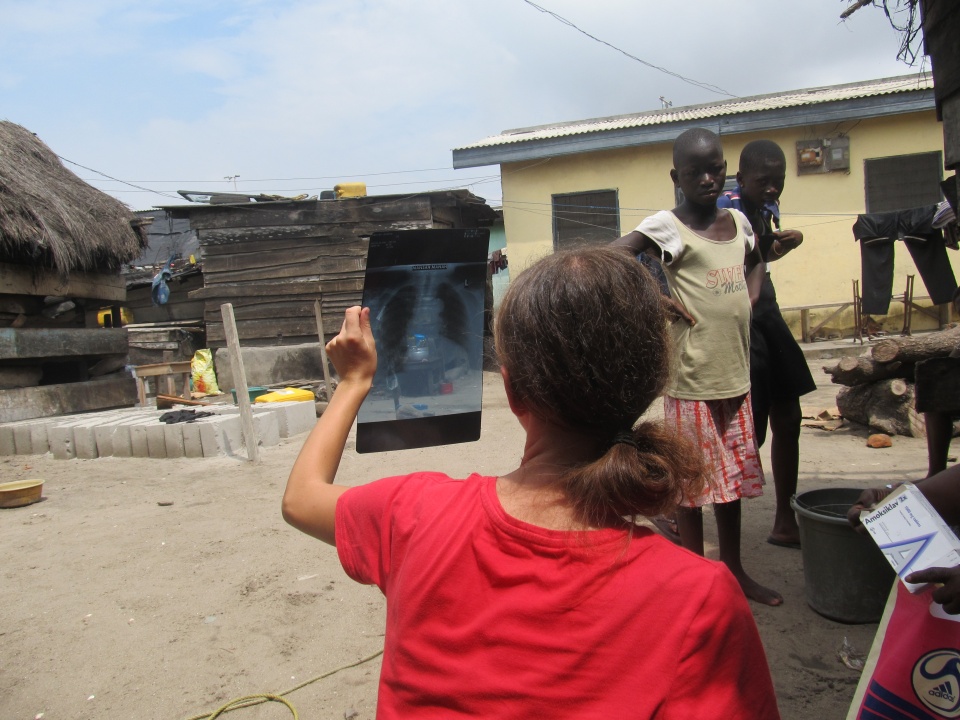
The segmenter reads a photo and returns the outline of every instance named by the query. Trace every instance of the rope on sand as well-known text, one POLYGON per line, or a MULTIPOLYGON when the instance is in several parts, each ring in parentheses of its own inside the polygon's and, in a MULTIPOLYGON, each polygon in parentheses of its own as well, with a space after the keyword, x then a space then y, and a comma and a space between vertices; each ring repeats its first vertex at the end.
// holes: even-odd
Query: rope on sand
POLYGON ((341 671, 362 665, 384 654, 382 649, 355 662, 341 666, 321 674, 277 694, 257 694, 244 696, 230 701, 212 713, 205 713, 193 716, 186 720, 213 720, 228 712, 269 702, 279 702, 286 706, 291 712, 295 720, 299 720, 299 716, 290 702, 283 697, 315 682, 333 675, 341 671))

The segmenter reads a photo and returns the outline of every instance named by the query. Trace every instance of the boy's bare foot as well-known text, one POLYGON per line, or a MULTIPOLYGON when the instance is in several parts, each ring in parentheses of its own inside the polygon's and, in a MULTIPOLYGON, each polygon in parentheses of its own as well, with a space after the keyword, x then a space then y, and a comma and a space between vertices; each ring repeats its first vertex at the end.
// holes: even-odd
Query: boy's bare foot
POLYGON ((783 604, 783 597, 777 592, 763 586, 758 583, 744 573, 741 575, 735 576, 747 598, 766 605, 773 606, 778 606, 783 604))
POLYGON ((800 548, 800 539, 799 526, 792 510, 788 513, 784 513, 783 516, 778 512, 775 518, 773 527, 768 537, 767 542, 773 545, 783 547, 800 548))
POLYGON ((779 535, 775 532, 771 532, 767 539, 767 543, 775 546, 796 549, 800 549, 801 546, 798 533, 794 535, 787 536, 783 535, 779 535))

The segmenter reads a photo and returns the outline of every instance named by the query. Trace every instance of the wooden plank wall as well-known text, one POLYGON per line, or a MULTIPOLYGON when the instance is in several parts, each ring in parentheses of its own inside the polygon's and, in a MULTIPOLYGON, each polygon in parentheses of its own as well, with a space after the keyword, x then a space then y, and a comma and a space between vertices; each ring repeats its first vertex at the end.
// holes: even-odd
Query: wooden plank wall
MULTIPOLYGON (((204 288, 189 293, 190 299, 203 299, 208 347, 222 347, 226 345, 220 308, 225 301, 233 303, 240 343, 247 346, 282 345, 317 342, 316 325, 313 309, 314 301, 322 295, 325 333, 328 339, 338 332, 345 308, 361 302, 369 234, 377 231, 434 227, 431 199, 427 195, 386 200, 375 197, 336 201, 285 202, 200 208, 190 211, 191 227, 198 231, 204 270, 204 288)), ((437 224, 448 228, 448 220, 437 224)))
POLYGON ((133 314, 133 323, 163 323, 172 321, 179 322, 197 320, 202 320, 204 311, 203 301, 190 298, 189 293, 203 287, 203 277, 201 272, 180 279, 175 278, 168 283, 170 298, 166 304, 158 306, 153 304, 150 285, 127 289, 127 299, 125 305, 133 314))

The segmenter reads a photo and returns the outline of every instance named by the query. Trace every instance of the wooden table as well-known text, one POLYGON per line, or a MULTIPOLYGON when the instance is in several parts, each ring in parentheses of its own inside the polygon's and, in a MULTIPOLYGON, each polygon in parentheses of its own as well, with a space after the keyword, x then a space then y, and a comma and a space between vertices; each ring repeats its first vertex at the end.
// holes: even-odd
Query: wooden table
POLYGON ((152 377, 163 378, 167 385, 168 395, 175 395, 174 382, 174 376, 183 375, 182 397, 190 400, 191 361, 183 361, 132 366, 133 375, 136 382, 138 399, 141 406, 146 406, 146 392, 144 378, 152 377))

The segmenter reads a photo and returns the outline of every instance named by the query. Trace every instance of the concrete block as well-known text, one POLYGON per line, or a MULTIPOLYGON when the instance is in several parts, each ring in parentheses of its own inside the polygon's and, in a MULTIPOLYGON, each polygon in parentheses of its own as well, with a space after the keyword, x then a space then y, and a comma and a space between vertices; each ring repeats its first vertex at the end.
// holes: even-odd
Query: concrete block
POLYGON ((122 420, 126 413, 111 411, 87 415, 85 420, 75 424, 73 432, 76 457, 82 459, 94 459, 101 456, 98 445, 96 432, 98 428, 112 425, 122 420))
POLYGON ((165 442, 166 457, 171 458, 179 458, 185 456, 185 446, 183 429, 190 423, 181 423, 169 424, 163 423, 165 442))
POLYGON ((97 426, 94 430, 94 439, 96 443, 98 455, 100 457, 107 457, 113 455, 113 444, 112 440, 117 428, 123 421, 114 424, 97 426))
POLYGON ((297 402, 286 402, 263 404, 259 407, 255 406, 255 412, 269 412, 274 415, 278 423, 279 437, 286 438, 306 432, 312 429, 317 420, 315 402, 311 401, 301 401, 297 402))
POLYGON ((0 455, 7 456, 16 454, 15 439, 14 437, 15 433, 13 424, 4 424, 0 426, 0 455))
POLYGON ((254 422, 254 430, 257 435, 259 445, 265 447, 277 445, 280 441, 279 426, 277 419, 276 413, 269 413, 255 414, 253 418, 254 422))
POLYGON ((76 457, 76 453, 73 438, 73 423, 63 422, 65 423, 54 424, 48 428, 48 439, 51 451, 55 459, 72 459, 76 457))
POLYGON ((192 425, 198 429, 203 457, 217 457, 227 455, 227 448, 225 444, 224 437, 219 427, 220 420, 211 419, 203 419, 192 425))
POLYGON ((305 401, 303 402, 292 403, 287 414, 286 427, 286 435, 280 435, 283 437, 291 437, 311 431, 317 423, 317 418, 316 403, 312 401, 305 401))
MULTIPOLYGON (((139 458, 150 457, 148 447, 147 430, 153 425, 141 424, 134 424, 129 426, 130 448, 130 457, 137 457, 139 458)), ((114 442, 114 451, 116 454, 117 448, 116 436, 114 442)))
POLYGON ((246 456, 245 447, 243 443, 242 431, 242 427, 239 415, 222 417, 217 426, 226 455, 235 455, 246 456))
POLYGON ((137 426, 144 426, 156 422, 155 412, 136 411, 131 414, 127 413, 121 421, 98 429, 97 437, 98 447, 101 456, 128 457, 133 457, 132 440, 132 427, 137 426))
POLYGON ((152 458, 167 458, 165 429, 166 423, 157 423, 145 426, 146 429, 148 456, 152 458))
POLYGON ((201 435, 201 431, 198 422, 181 424, 181 434, 183 446, 183 456, 190 458, 199 458, 203 457, 203 452, 201 435))
POLYGON ((20 455, 28 455, 33 454, 32 443, 32 431, 33 422, 21 422, 13 425, 15 454, 20 455))
POLYGON ((48 436, 48 429, 49 425, 47 421, 39 421, 30 425, 31 431, 31 447, 33 454, 47 454, 50 450, 48 436))

